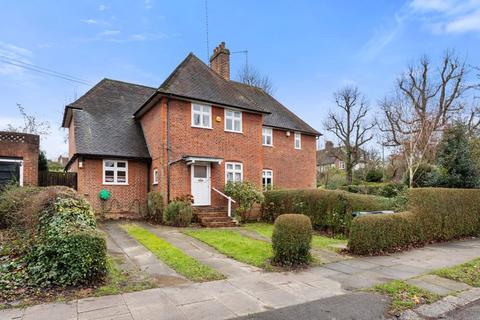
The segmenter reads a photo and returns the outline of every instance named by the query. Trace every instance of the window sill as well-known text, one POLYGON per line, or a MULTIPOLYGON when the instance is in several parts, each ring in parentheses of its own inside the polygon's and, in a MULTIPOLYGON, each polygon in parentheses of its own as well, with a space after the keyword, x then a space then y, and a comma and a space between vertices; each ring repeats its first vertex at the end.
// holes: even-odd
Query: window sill
POLYGON ((153 185, 158 185, 158 182, 154 182, 154 183, 151 184, 153 185))
POLYGON ((126 183, 108 183, 104 182, 104 183, 101 184, 104 185, 108 185, 123 186, 127 186, 130 184, 126 183))
POLYGON ((269 147, 273 147, 273 144, 269 145, 265 144, 262 144, 262 146, 269 147))
POLYGON ((191 125, 192 128, 205 129, 213 130, 213 127, 207 127, 199 126, 191 125))
POLYGON ((243 131, 239 131, 229 130, 226 129, 223 131, 231 133, 243 134, 243 131))

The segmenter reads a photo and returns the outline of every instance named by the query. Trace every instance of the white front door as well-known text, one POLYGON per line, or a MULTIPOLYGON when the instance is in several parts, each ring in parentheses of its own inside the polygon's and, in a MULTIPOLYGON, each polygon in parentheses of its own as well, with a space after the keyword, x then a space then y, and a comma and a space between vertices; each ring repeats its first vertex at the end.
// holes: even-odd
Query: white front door
POLYGON ((193 205, 200 206, 205 206, 211 204, 211 191, 210 164, 191 164, 191 190, 193 198, 193 205))

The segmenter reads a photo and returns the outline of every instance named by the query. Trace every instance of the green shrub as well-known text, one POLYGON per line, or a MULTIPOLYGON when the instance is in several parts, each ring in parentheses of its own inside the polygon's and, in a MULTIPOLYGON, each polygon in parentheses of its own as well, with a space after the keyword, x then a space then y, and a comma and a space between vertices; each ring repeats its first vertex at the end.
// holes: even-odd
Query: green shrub
POLYGON ((369 182, 381 182, 383 177, 383 170, 382 170, 378 168, 369 168, 366 173, 365 178, 366 181, 369 182))
POLYGON ((411 189, 408 194, 408 206, 410 213, 403 213, 391 215, 374 215, 355 218, 352 223, 349 244, 350 250, 357 254, 373 254, 394 251, 414 245, 421 245, 436 241, 443 241, 470 236, 478 236, 480 232, 480 189, 453 189, 431 188, 411 189))
POLYGON ((152 191, 148 193, 147 198, 147 219, 155 223, 161 223, 163 218, 164 202, 162 194, 160 192, 152 191))
MULTIPOLYGON (((413 179, 413 187, 417 188, 428 187, 432 186, 434 183, 438 174, 438 173, 435 167, 429 164, 425 163, 421 163, 418 167, 414 174, 413 179)), ((404 176, 404 183, 409 186, 409 175, 407 170, 404 176)))
POLYGON ((295 213, 304 214, 310 217, 313 227, 319 230, 325 230, 337 234, 343 234, 348 235, 353 211, 364 211, 387 210, 395 209, 395 202, 391 199, 381 197, 356 194, 341 191, 321 190, 303 190, 286 190, 270 191, 265 193, 265 200, 262 206, 262 219, 271 222, 275 220, 279 215, 287 213, 295 213))
POLYGON ((249 182, 228 182, 225 186, 225 194, 229 196, 235 200, 238 206, 235 212, 241 223, 248 220, 250 216, 251 211, 255 203, 262 203, 264 198, 262 192, 253 184, 249 182))
POLYGON ((188 226, 191 222, 193 214, 193 210, 191 204, 185 201, 173 201, 168 204, 163 213, 163 222, 168 225, 179 227, 184 227, 188 226))
POLYGON ((382 195, 380 196, 391 198, 399 196, 405 191, 406 187, 404 184, 398 183, 389 183, 382 186, 379 195, 382 195))
POLYGON ((31 250, 27 256, 29 279, 38 286, 53 285, 68 286, 89 283, 104 275, 106 270, 106 240, 102 233, 96 230, 96 223, 92 208, 84 199, 72 198, 64 198, 56 197, 41 214, 34 243, 31 250))
POLYGON ((310 251, 312 238, 312 225, 309 217, 299 214, 284 214, 275 219, 272 237, 273 259, 273 263, 284 266, 294 266, 308 264, 311 259, 310 251))

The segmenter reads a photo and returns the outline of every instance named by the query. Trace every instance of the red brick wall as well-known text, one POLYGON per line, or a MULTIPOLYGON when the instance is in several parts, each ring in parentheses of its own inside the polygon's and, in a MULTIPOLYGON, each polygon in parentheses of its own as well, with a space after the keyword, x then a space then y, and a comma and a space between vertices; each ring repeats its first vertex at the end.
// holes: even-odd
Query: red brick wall
POLYGON ((4 157, 9 158, 18 158, 23 160, 23 185, 31 185, 35 186, 38 185, 38 167, 39 145, 39 136, 37 135, 20 133, 6 132, 0 132, 0 158, 4 157))
POLYGON ((132 212, 133 213, 143 213, 146 208, 147 180, 147 170, 148 166, 146 162, 132 160, 128 160, 128 185, 103 185, 102 181, 103 177, 103 159, 83 159, 83 168, 78 168, 78 159, 71 166, 71 171, 77 172, 78 192, 86 198, 94 208, 96 212, 101 212, 101 201, 98 197, 99 192, 103 189, 109 190, 111 194, 111 199, 107 201, 105 208, 111 208, 110 213, 132 212))
POLYGON ((273 129, 273 147, 263 146, 264 158, 264 168, 273 170, 273 182, 274 188, 314 188, 316 185, 316 140, 315 136, 301 134, 301 149, 294 149, 294 132, 290 132, 290 136, 286 136, 286 131, 273 129))

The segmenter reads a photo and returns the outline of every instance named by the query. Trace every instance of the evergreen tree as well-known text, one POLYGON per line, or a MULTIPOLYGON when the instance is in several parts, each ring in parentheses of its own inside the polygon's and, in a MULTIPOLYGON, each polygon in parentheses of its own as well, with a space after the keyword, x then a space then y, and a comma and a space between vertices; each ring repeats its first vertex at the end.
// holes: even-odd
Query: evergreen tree
POLYGON ((42 150, 39 154, 38 163, 38 170, 41 171, 48 171, 48 162, 45 154, 42 150))
POLYGON ((441 187, 460 188, 474 188, 478 186, 480 179, 479 172, 473 159, 471 153, 469 140, 467 136, 467 129, 464 124, 459 123, 445 130, 442 140, 439 146, 437 161, 440 171, 437 179, 436 185, 441 187))

